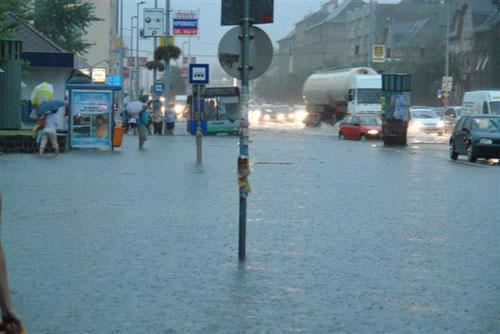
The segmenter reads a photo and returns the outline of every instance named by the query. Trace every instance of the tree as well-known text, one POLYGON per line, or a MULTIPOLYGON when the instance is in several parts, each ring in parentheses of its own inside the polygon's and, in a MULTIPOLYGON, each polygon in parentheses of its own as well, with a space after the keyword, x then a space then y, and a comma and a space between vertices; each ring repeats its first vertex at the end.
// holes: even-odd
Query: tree
POLYGON ((16 30, 20 22, 7 22, 6 19, 7 14, 10 12, 17 16, 20 21, 24 21, 30 19, 33 13, 32 10, 32 0, 2 0, 0 3, 0 40, 4 40, 10 38, 11 34, 16 30))
POLYGON ((35 28, 41 32, 62 48, 69 52, 80 54, 85 53, 92 44, 85 42, 84 37, 91 23, 100 20, 94 13, 95 8, 93 4, 76 0, 35 0, 35 9, 34 22, 35 28))

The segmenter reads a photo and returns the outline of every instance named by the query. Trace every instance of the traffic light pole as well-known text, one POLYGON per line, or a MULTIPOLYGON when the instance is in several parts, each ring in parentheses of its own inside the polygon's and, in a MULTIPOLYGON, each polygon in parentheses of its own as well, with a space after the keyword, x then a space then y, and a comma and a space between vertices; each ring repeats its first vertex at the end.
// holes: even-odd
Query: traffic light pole
POLYGON ((248 178, 250 172, 249 155, 249 130, 248 113, 249 91, 249 59, 250 29, 251 25, 250 18, 250 0, 243 0, 243 5, 241 25, 241 65, 240 69, 241 75, 241 107, 240 130, 240 135, 239 142, 240 152, 238 160, 238 175, 239 197, 239 249, 238 254, 240 262, 246 258, 246 233, 247 211, 247 199, 250 189, 248 178))

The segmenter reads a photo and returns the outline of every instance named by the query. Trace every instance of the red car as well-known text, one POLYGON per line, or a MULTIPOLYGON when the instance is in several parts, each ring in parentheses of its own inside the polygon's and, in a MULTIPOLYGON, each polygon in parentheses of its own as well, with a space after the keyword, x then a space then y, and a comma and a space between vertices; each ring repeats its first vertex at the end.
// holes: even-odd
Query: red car
POLYGON ((373 139, 380 139, 382 130, 382 123, 380 117, 372 115, 348 115, 341 121, 339 129, 339 139, 345 138, 346 139, 356 140, 373 139))

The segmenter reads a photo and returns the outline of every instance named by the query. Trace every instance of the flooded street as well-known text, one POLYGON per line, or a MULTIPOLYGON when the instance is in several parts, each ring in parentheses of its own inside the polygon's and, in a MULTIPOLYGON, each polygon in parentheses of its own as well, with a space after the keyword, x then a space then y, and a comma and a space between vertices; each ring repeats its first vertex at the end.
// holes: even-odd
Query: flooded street
POLYGON ((142 153, 137 148, 137 137, 127 136, 121 153, 79 151, 41 159, 28 155, 0 155, 1 189, 4 194, 3 238, 14 302, 30 333, 330 333, 337 332, 363 333, 492 333, 500 331, 500 167, 452 161, 448 157, 447 136, 435 142, 412 140, 407 148, 384 148, 381 142, 338 141, 332 127, 293 129, 277 125, 251 131, 252 193, 248 200, 247 261, 238 264, 238 192, 236 180, 237 137, 204 137, 202 166, 196 166, 195 138, 184 134, 172 137, 151 137, 142 153))

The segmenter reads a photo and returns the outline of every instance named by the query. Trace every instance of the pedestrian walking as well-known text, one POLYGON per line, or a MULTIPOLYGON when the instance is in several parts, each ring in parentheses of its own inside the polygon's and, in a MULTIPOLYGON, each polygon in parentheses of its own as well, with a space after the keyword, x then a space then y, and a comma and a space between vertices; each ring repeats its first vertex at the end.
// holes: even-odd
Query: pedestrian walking
POLYGON ((161 105, 159 100, 155 100, 153 104, 152 123, 153 121, 154 134, 157 135, 161 135, 163 130, 163 115, 161 109, 161 105))
POLYGON ((140 110, 139 117, 137 123, 139 142, 139 149, 142 150, 144 149, 144 144, 146 140, 147 142, 148 129, 150 122, 150 115, 149 111, 148 106, 146 103, 141 111, 140 110))
POLYGON ((168 135, 172 135, 174 134, 175 122, 175 118, 174 105, 173 103, 169 103, 167 111, 166 120, 166 134, 168 135))
POLYGON ((57 121, 57 116, 56 112, 51 112, 46 114, 45 125, 42 131, 43 131, 39 152, 39 156, 43 156, 47 142, 49 141, 56 155, 59 153, 59 144, 58 146, 56 131, 58 126, 57 121))
MULTIPOLYGON (((15 312, 11 302, 8 282, 6 268, 6 263, 1 242, 0 240, 0 305, 2 317, 2 322, 0 325, 0 331, 4 332, 7 334, 20 334, 24 333, 22 323, 19 317, 15 312)), ((0 224, 1 226, 2 206, 2 198, 0 192, 0 224)))

